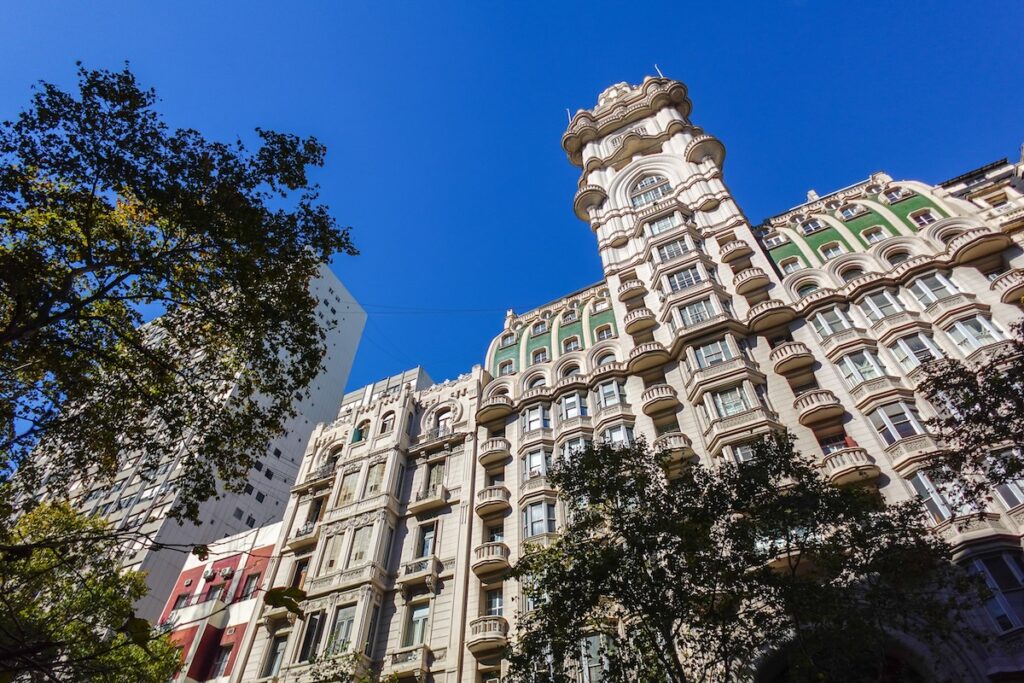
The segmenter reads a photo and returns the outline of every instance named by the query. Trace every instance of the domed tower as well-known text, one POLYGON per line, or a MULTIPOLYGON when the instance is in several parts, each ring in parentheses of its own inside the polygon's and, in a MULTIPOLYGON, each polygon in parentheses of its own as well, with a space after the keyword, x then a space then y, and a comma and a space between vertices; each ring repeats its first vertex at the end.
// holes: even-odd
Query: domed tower
POLYGON ((792 317, 792 309, 769 298, 779 281, 723 180, 724 145, 690 121, 691 105, 684 83, 661 77, 647 77, 639 86, 617 83, 600 94, 596 108, 577 111, 561 141, 571 163, 582 169, 573 209, 579 218, 589 222, 597 240, 607 284, 632 373, 642 376, 645 392, 661 385, 680 387, 679 397, 694 406, 697 425, 684 417, 682 426, 702 434, 707 454, 717 457, 736 435, 718 429, 724 411, 715 403, 729 399, 742 402, 751 420, 741 420, 744 438, 772 427, 772 410, 757 411, 765 405, 765 379, 750 351, 749 331, 781 330, 792 317), (738 388, 725 399, 714 393, 719 380, 738 388), (735 361, 712 373, 703 371, 723 358, 735 361))

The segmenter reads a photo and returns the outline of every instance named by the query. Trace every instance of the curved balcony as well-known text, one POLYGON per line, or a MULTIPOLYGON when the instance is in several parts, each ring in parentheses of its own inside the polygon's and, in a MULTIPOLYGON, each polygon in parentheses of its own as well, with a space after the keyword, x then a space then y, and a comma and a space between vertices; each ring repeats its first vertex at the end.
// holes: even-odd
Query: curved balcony
POLYGON ((521 505, 525 499, 533 496, 542 495, 552 495, 556 494, 556 490, 544 474, 535 474, 521 482, 519 493, 520 493, 519 501, 521 505))
POLYGON ((742 412, 724 417, 713 418, 704 433, 708 446, 708 451, 714 453, 727 443, 736 443, 740 439, 748 442, 752 436, 781 428, 778 415, 763 406, 757 406, 742 412))
POLYGON ((695 402, 707 391, 712 390, 722 383, 746 377, 752 374, 761 375, 757 365, 743 356, 738 356, 696 370, 686 375, 685 384, 688 401, 695 402))
POLYGON ((512 401, 508 396, 499 394, 486 397, 481 403, 477 411, 476 420, 481 423, 485 423, 500 419, 504 419, 513 412, 513 406, 512 401))
POLYGON ((636 279, 632 279, 624 282, 620 285, 617 291, 617 295, 620 301, 625 301, 635 297, 641 296, 647 293, 646 287, 642 281, 636 279))
POLYGON ((1000 299, 1003 303, 1010 303, 1020 305, 1024 304, 1024 270, 1020 269, 1012 269, 996 278, 990 285, 990 289, 995 292, 999 293, 1000 299))
POLYGON ((804 343, 796 341, 789 341, 781 344, 772 349, 769 358, 776 374, 785 375, 804 369, 813 365, 815 359, 809 349, 804 343))
POLYGON ((642 409, 645 414, 651 415, 675 408, 680 405, 676 390, 668 384, 661 384, 650 387, 642 393, 641 398, 642 409))
POLYGON ((479 577, 510 569, 510 551, 507 545, 502 542, 482 543, 474 548, 474 556, 471 568, 479 577))
POLYGON ((625 331, 629 334, 634 334, 652 328, 656 325, 656 319, 654 313, 649 309, 645 307, 641 307, 627 313, 624 319, 624 325, 625 331))
POLYGON ((808 426, 839 417, 846 411, 838 399, 831 391, 824 389, 815 389, 800 394, 794 402, 794 409, 797 413, 800 424, 808 426))
POLYGON ((988 306, 976 304, 974 294, 959 293, 935 301, 926 307, 925 313, 932 317, 932 324, 936 326, 942 326, 963 314, 973 311, 981 313, 988 310, 988 306))
POLYGON ((757 291, 768 286, 770 281, 768 276, 760 267, 751 267, 743 270, 736 274, 733 280, 733 284, 735 291, 739 294, 743 295, 757 291))
POLYGON ((953 238, 947 245, 946 252, 953 261, 960 263, 975 260, 1004 250, 1011 242, 1010 237, 1003 233, 995 231, 987 227, 980 227, 967 230, 953 238))
POLYGON ((620 228, 611 233, 611 234, 598 245, 601 247, 608 246, 617 248, 626 245, 630 237, 629 233, 625 230, 620 228))
POLYGON ((590 221, 590 209, 598 205, 607 198, 606 191, 602 187, 595 185, 585 185, 579 188, 574 197, 573 204, 574 211, 577 217, 584 221, 590 221))
POLYGON ((770 299, 759 303, 749 309, 747 316, 747 322, 752 331, 761 332, 788 323, 796 317, 796 313, 792 307, 779 300, 770 299))
POLYGON ((507 439, 500 437, 485 440, 479 447, 478 462, 485 467, 502 463, 510 457, 510 444, 507 439))
POLYGON ((500 616, 484 616, 473 620, 470 624, 470 633, 467 639, 467 648, 476 656, 492 655, 505 649, 508 644, 508 632, 509 628, 507 620, 500 616))
POLYGON ((830 360, 834 361, 852 348, 866 345, 874 348, 876 341, 868 335, 865 330, 858 328, 849 328, 829 335, 821 341, 821 347, 830 360))
POLYGON ((668 454, 667 464, 670 476, 679 471, 683 463, 692 459, 696 458, 690 439, 682 433, 668 433, 655 438, 652 444, 653 449, 658 452, 664 452, 668 454))
POLYGON ((738 259, 750 256, 753 252, 752 247, 744 241, 740 240, 734 240, 727 243, 721 247, 719 255, 720 260, 724 263, 729 263, 738 259))
POLYGON ((831 483, 838 485, 857 483, 875 479, 879 476, 880 472, 879 468, 863 448, 847 448, 838 451, 834 451, 825 456, 823 463, 823 468, 831 483))
POLYGON ((669 361, 671 357, 667 349, 659 342, 647 342, 636 346, 630 352, 628 358, 628 365, 630 372, 634 373, 663 365, 669 361))
POLYGON ((289 549, 295 550, 306 546, 315 544, 319 537, 319 526, 315 520, 306 522, 293 533, 287 540, 286 545, 289 549))
POLYGON ((497 514, 505 513, 511 509, 511 494, 507 488, 499 485, 482 488, 477 494, 475 508, 477 514, 482 517, 497 514))

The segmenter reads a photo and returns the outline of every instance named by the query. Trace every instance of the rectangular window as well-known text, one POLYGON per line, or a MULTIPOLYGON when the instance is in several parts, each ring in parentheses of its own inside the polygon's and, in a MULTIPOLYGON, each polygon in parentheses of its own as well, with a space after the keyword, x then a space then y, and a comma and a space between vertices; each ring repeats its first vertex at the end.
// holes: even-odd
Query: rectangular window
POLYGON ((364 654, 368 657, 372 657, 376 636, 379 619, 380 605, 374 605, 368 626, 366 640, 364 648, 364 654))
POLYGON ((625 425, 615 425, 605 430, 602 435, 604 442, 611 445, 628 445, 633 443, 633 432, 632 427, 625 425))
POLYGON ((563 460, 569 459, 575 451, 583 450, 590 445, 590 441, 581 437, 576 437, 578 438, 571 439, 562 444, 560 453, 563 460))
POLYGON ((999 485, 995 487, 996 492, 1001 500, 1009 510, 1020 505, 1024 504, 1024 482, 1018 481, 1012 481, 1005 484, 999 485))
POLYGON ((543 450, 536 450, 526 454, 523 458, 523 478, 524 480, 539 476, 545 476, 550 466, 550 454, 543 450))
POLYGON ((949 297, 958 293, 956 286, 947 278, 938 272, 930 275, 919 278, 910 284, 910 288, 917 298, 921 305, 927 306, 941 299, 949 297))
POLYGON ((767 235, 763 241, 765 246, 769 248, 773 248, 782 244, 787 240, 781 235, 776 233, 775 234, 767 235))
POLYGON ((306 621, 306 626, 299 653, 298 662, 308 662, 316 653, 323 635, 325 618, 325 613, 321 610, 308 615, 306 621))
POLYGON ((1024 574, 1019 551, 1002 553, 973 561, 973 570, 983 577, 992 594, 985 607, 1001 631, 1007 631, 1022 625, 1021 615, 1024 611, 1024 574))
POLYGON ((376 495, 382 492, 382 487, 385 467, 385 463, 381 462, 370 466, 363 498, 376 495))
POLYGON ((525 410, 523 424, 524 432, 528 432, 540 429, 545 429, 550 428, 550 420, 547 408, 543 406, 535 406, 525 410))
POLYGON ((683 326, 691 326, 710 319, 715 313, 710 298, 698 301, 682 306, 678 308, 683 326))
POLYGON ((567 420, 587 415, 587 409, 586 402, 580 394, 570 394, 562 398, 561 405, 562 420, 567 420))
POLYGON ((916 407, 904 401, 894 403, 883 406, 870 413, 869 417, 873 425, 886 444, 892 444, 901 439, 924 433, 916 407))
POLYGON ((840 358, 838 364, 843 374, 844 378, 851 387, 863 382, 883 375, 884 371, 875 354, 868 350, 861 350, 840 358))
POLYGON ((941 353, 930 338, 921 332, 897 340, 890 348, 902 368, 906 371, 912 370, 922 363, 939 357, 941 353))
POLYGON ((231 655, 232 649, 232 645, 227 645, 218 647, 212 663, 208 678, 216 678, 226 675, 229 660, 231 655))
POLYGON ((524 539, 545 533, 553 533, 555 530, 555 503, 551 502, 536 502, 527 506, 523 511, 524 539))
POLYGON ((751 461, 754 455, 754 449, 753 444, 740 444, 732 447, 734 459, 738 464, 742 464, 751 461))
POLYGON ((288 638, 285 634, 280 636, 274 636, 268 648, 268 653, 261 674, 261 678, 266 678, 276 676, 280 671, 283 661, 288 638))
POLYGON ((659 261, 663 263, 680 257, 689 250, 685 242, 680 239, 665 244, 658 247, 658 251, 659 261))
POLYGON ((601 636, 597 634, 593 634, 584 638, 581 644, 581 683, 601 683, 604 679, 604 667, 601 654, 601 636))
POLYGON ((502 588, 488 590, 485 595, 485 608, 487 616, 495 616, 499 617, 503 615, 503 592, 502 588))
POLYGON ((715 392, 712 395, 716 410, 719 417, 726 417, 744 412, 750 408, 746 394, 741 384, 726 390, 715 392))
POLYGON ((434 549, 436 529, 436 521, 435 523, 425 524, 419 527, 418 541, 416 546, 417 550, 417 558, 428 557, 434 553, 434 549))
POLYGON ((819 445, 824 455, 828 455, 835 452, 846 449, 848 447, 846 435, 844 434, 838 434, 832 436, 826 437, 819 440, 819 445))
POLYGON ((695 351, 698 368, 703 369, 732 359, 733 355, 726 339, 722 339, 699 347, 695 351))
POLYGON ((367 555, 372 528, 369 524, 356 529, 353 535, 352 543, 346 568, 350 568, 368 560, 368 555, 367 555))
POLYGON ((410 647, 423 644, 426 636, 426 630, 430 607, 429 602, 410 606, 408 620, 406 625, 405 636, 403 643, 403 647, 410 647))
POLYGON ((823 246, 821 249, 822 256, 827 260, 838 257, 844 253, 843 247, 838 242, 823 246))
POLYGON ((909 480, 935 524, 942 522, 950 518, 953 513, 945 497, 939 489, 935 486, 926 473, 919 471, 912 476, 909 480))
POLYGON ((349 503, 354 502, 356 495, 356 489, 359 477, 359 472, 350 472, 343 477, 339 492, 337 504, 342 505, 349 503))
POLYGON ((1003 334, 986 318, 977 314, 973 317, 959 320, 946 330, 961 351, 966 354, 988 344, 1003 340, 1003 334))
POLYGON ((845 313, 839 309, 834 307, 815 314, 812 319, 812 323, 820 339, 824 339, 843 330, 850 329, 851 325, 845 313))
POLYGON ((701 272, 697 266, 691 266, 691 267, 678 271, 667 276, 667 281, 672 292, 676 292, 691 287, 704 281, 701 272))
POLYGON ((240 597, 244 600, 252 597, 256 589, 260 576, 259 572, 254 574, 250 574, 246 577, 240 597))
POLYGON ((649 223, 650 231, 651 235, 654 236, 667 231, 675 227, 673 216, 666 216, 649 223))
POLYGON ((620 404, 623 398, 622 389, 617 381, 604 382, 598 386, 598 393, 599 405, 605 408, 620 404))
POLYGON ((356 605, 348 605, 338 608, 335 613, 335 616, 326 650, 326 655, 334 655, 342 653, 348 650, 351 639, 356 609, 356 605))
POLYGON ((881 319, 903 311, 904 308, 899 300, 888 291, 882 291, 868 295, 860 305, 862 311, 870 322, 874 323, 881 319))

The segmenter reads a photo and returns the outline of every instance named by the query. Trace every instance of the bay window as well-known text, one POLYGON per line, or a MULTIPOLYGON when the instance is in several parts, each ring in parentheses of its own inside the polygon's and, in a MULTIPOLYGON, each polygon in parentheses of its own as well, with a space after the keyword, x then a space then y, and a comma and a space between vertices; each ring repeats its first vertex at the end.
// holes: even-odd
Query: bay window
POLYGON ((973 560, 971 569, 983 578, 991 592, 991 596, 986 602, 986 609, 999 629, 1006 631, 1022 626, 1022 615, 1024 615, 1024 567, 1019 550, 1000 553, 996 555, 973 560))
POLYGON ((678 309, 683 326, 692 326, 701 322, 708 320, 714 316, 716 312, 710 298, 707 298, 681 306, 678 309))
POLYGON ((602 438, 605 443, 611 445, 631 445, 633 442, 633 430, 631 426, 622 424, 609 427, 602 432, 602 438))
POLYGON ((539 476, 546 476, 551 466, 551 453, 542 449, 538 449, 525 454, 522 459, 522 477, 524 481, 531 478, 539 476))
POLYGON ((597 392, 599 405, 603 408, 607 408, 625 402, 624 387, 620 382, 613 380, 598 385, 597 392))
POLYGON ((874 352, 866 349, 842 356, 837 363, 848 385, 852 387, 862 382, 879 377, 885 374, 885 369, 874 352))
POLYGON ((728 343, 727 339, 722 339, 704 345, 694 350, 698 368, 703 369, 732 359, 733 355, 732 351, 728 343))
POLYGON ((677 239, 662 245, 658 246, 657 250, 659 262, 664 263, 673 260, 682 256, 690 250, 685 240, 681 239, 677 239))
POLYGON ((814 314, 811 319, 812 324, 819 338, 823 340, 832 335, 844 330, 850 329, 852 325, 845 312, 836 307, 833 307, 814 314))
POLYGON ((751 408, 750 403, 742 385, 738 385, 724 390, 711 393, 713 403, 718 417, 722 418, 741 413, 751 408))
POLYGON ((528 538, 545 533, 554 533, 556 529, 555 503, 547 500, 528 504, 522 512, 523 524, 523 537, 528 538))
POLYGON ((1004 336, 989 319, 980 315, 956 321, 946 331, 963 353, 967 354, 983 346, 1002 340, 1004 336))
POLYGON ((568 420, 579 417, 588 415, 586 400, 583 395, 576 393, 565 395, 560 401, 560 416, 562 420, 568 420))
POLYGON ((578 438, 571 439, 562 444, 560 448, 560 455, 564 462, 565 461, 571 458, 574 452, 583 450, 591 445, 591 441, 583 437, 576 437, 578 438))
POLYGON ((916 406, 906 401, 900 401, 880 407, 869 414, 870 421, 886 444, 892 444, 902 439, 925 433, 916 406))
POLYGON ((959 293, 958 288, 943 274, 938 272, 919 278, 910 284, 910 288, 922 306, 927 306, 941 299, 949 297, 959 293))
POLYGON ((896 340, 889 348, 894 355, 904 371, 911 371, 922 363, 938 358, 942 355, 940 351, 928 335, 919 332, 896 340))
POLYGON ((940 523, 952 517, 954 513, 942 491, 934 484, 925 472, 919 470, 909 480, 933 522, 940 523))
POLYGON ((550 414, 547 406, 534 406, 525 410, 523 414, 523 429, 524 433, 540 429, 545 429, 550 428, 550 414))
POLYGON ((671 292, 677 292, 703 282, 705 279, 697 266, 692 266, 666 276, 671 292))
POLYGON ((884 318, 906 310, 900 300, 887 290, 878 292, 867 295, 864 300, 860 303, 860 308, 870 322, 874 323, 884 318))

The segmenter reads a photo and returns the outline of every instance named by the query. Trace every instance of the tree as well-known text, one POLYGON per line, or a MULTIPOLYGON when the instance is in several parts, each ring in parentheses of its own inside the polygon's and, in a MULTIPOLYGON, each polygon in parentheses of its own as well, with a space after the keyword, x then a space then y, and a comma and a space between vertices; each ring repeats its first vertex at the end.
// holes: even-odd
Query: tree
POLYGON ((314 139, 257 129, 258 146, 209 141, 193 129, 170 130, 157 112, 155 91, 141 88, 127 66, 119 72, 79 68, 77 94, 41 82, 27 109, 0 126, 0 407, 0 494, 45 488, 59 496, 75 478, 101 481, 115 474, 126 452, 138 457, 149 472, 183 451, 178 515, 194 520, 200 503, 216 493, 218 481, 237 489, 261 452, 294 413, 291 405, 320 370, 324 344, 308 282, 335 252, 355 254, 347 228, 339 228, 307 175, 310 168, 322 166, 326 149, 314 139))
POLYGON ((146 593, 144 577, 138 572, 120 572, 120 555, 125 551, 119 540, 109 534, 104 521, 83 516, 64 504, 43 504, 21 517, 14 528, 0 535, 0 655, 0 681, 93 681, 133 683, 165 683, 180 665, 180 655, 165 635, 155 634, 146 621, 135 617, 132 604, 146 593))
POLYGON ((1013 324, 1011 339, 1004 345, 990 348, 973 363, 961 359, 943 358, 930 361, 923 366, 924 377, 918 389, 941 413, 927 422, 927 426, 940 440, 942 448, 929 463, 928 472, 936 482, 943 482, 946 495, 956 507, 981 509, 991 497, 994 488, 1024 479, 1024 337, 1024 320, 1013 324))
POLYGON ((512 570, 534 609, 520 611, 519 633, 510 655, 512 682, 571 681, 574 667, 605 667, 605 681, 748 681, 761 663, 769 662, 780 672, 775 680, 879 680, 880 672, 897 664, 886 656, 897 632, 932 644, 948 639, 961 616, 977 604, 977 582, 950 562, 950 549, 925 529, 917 503, 886 506, 871 488, 831 486, 812 462, 794 451, 790 437, 779 434, 755 445, 753 460, 745 464, 689 465, 667 477, 668 454, 650 452, 642 442, 630 447, 590 446, 555 466, 551 478, 565 499, 567 523, 554 544, 527 552, 512 570))

